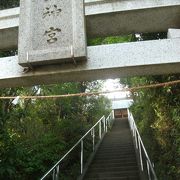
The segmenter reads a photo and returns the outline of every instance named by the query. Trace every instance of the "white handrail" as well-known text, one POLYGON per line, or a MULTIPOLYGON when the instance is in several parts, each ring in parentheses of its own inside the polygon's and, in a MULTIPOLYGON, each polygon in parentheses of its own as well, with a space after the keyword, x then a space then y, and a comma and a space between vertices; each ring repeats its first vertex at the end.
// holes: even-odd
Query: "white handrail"
POLYGON ((153 180, 157 180, 157 177, 152 164, 147 152, 144 145, 139 132, 138 130, 132 114, 128 109, 128 119, 130 126, 130 128, 132 132, 135 142, 136 148, 137 149, 139 150, 139 156, 141 168, 142 171, 144 171, 143 161, 142 157, 142 153, 144 153, 146 160, 145 158, 147 165, 147 167, 148 179, 151 180, 151 176, 150 172, 151 172, 153 176, 153 180))
POLYGON ((102 116, 98 122, 88 130, 82 138, 78 140, 76 144, 59 160, 43 177, 42 176, 40 180, 44 180, 48 175, 52 173, 53 180, 54 180, 58 179, 59 173, 59 166, 60 164, 69 154, 71 152, 80 144, 81 144, 81 171, 80 169, 81 175, 83 172, 83 141, 87 135, 91 132, 92 132, 93 142, 93 152, 95 148, 95 141, 94 143, 95 133, 95 128, 98 124, 99 126, 99 137, 101 140, 102 136, 102 128, 101 123, 103 123, 104 134, 107 133, 108 125, 110 129, 112 126, 111 120, 112 122, 114 118, 114 115, 113 110, 106 119, 105 116, 102 116))

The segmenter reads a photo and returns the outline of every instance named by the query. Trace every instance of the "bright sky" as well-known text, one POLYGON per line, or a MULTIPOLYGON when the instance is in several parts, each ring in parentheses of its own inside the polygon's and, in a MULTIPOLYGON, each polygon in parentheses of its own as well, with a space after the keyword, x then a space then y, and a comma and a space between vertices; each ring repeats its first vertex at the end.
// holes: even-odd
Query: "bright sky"
MULTIPOLYGON (((120 83, 120 79, 109 79, 107 80, 106 80, 103 87, 103 91, 111 91, 121 89, 123 89, 123 85, 121 84, 120 83)), ((123 98, 127 96, 128 95, 130 94, 127 92, 117 92, 115 93, 111 93, 106 95, 107 97, 111 99, 116 98, 123 98)))

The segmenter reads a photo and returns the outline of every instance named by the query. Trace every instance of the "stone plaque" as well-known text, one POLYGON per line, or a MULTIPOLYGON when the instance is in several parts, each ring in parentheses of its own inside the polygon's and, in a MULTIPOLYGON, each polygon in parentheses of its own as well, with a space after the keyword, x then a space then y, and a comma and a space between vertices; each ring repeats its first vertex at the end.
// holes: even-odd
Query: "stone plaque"
POLYGON ((86 60, 86 50, 87 48, 86 43, 85 22, 84 7, 83 0, 21 0, 20 11, 19 41, 19 64, 23 66, 29 66, 50 64, 66 62, 73 62, 81 60, 86 60))

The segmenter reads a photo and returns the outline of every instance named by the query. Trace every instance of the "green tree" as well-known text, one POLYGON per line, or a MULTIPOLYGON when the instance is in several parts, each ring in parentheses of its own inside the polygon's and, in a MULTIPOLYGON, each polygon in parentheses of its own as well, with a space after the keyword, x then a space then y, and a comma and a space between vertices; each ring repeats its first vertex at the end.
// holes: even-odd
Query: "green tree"
MULTIPOLYGON (((14 106, 11 101, 0 101, 1 112, 0 121, 1 125, 0 142, 0 179, 36 179, 42 175, 47 170, 85 133, 88 128, 104 114, 109 113, 110 103, 104 96, 100 97, 78 97, 58 99, 34 100, 27 100, 14 106)), ((93 87, 97 88, 100 87, 99 83, 93 82, 86 82, 82 83, 67 83, 45 86, 41 86, 30 88, 3 89, 0 94, 1 96, 31 95, 36 94, 39 87, 41 90, 41 95, 46 95, 76 93, 88 91, 92 91, 93 87)), ((69 169, 77 167, 76 163, 72 166, 67 162, 75 161, 79 158, 75 152, 72 157, 68 159, 66 163, 63 167, 65 169, 69 169)), ((75 177, 76 172, 72 172, 70 176, 75 177)))
POLYGON ((11 8, 19 6, 19 0, 1 0, 0 5, 0 9, 4 9, 11 8))
MULTIPOLYGON (((131 108, 138 124, 139 129, 143 138, 143 140, 152 160, 155 162, 155 168, 159 179, 165 180, 166 179, 171 180, 180 179, 180 168, 179 164, 180 162, 180 140, 179 136, 180 128, 180 109, 179 111, 180 103, 180 85, 175 85, 173 86, 167 86, 159 88, 153 89, 149 89, 141 90, 133 94, 134 100, 134 104, 131 108)), ((157 83, 180 79, 180 75, 176 74, 178 75, 155 76, 141 77, 127 78, 121 81, 130 86, 128 87, 157 83)))

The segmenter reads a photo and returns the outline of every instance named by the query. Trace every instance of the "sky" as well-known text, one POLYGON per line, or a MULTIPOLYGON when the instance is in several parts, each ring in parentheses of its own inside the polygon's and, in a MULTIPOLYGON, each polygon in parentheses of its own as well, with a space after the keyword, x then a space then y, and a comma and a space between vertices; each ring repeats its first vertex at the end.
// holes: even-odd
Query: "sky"
MULTIPOLYGON (((107 79, 104 84, 102 90, 105 91, 112 91, 120 89, 123 89, 124 85, 120 84, 120 79, 107 79)), ((109 99, 120 98, 124 98, 126 97, 131 93, 127 92, 118 92, 114 93, 106 94, 106 95, 109 99)))

